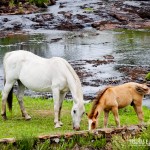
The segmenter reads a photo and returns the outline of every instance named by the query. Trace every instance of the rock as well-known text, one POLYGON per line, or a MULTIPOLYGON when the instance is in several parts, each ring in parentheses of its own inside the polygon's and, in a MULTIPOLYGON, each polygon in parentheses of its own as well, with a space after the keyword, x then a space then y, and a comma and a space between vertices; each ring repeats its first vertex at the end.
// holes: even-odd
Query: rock
POLYGON ((22 23, 18 21, 16 21, 12 22, 12 24, 14 29, 18 29, 22 28, 22 23))
POLYGON ((16 141, 16 139, 14 138, 3 138, 5 139, 0 139, 0 143, 15 143, 16 141))

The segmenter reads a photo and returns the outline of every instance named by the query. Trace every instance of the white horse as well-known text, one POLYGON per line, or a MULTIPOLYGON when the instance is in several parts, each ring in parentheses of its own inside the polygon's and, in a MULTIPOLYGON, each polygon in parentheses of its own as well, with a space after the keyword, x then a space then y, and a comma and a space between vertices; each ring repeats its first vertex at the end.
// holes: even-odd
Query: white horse
POLYGON ((62 102, 67 92, 70 90, 73 98, 74 102, 71 112, 73 123, 73 129, 78 130, 80 129, 80 124, 81 118, 85 110, 84 105, 82 89, 80 80, 76 73, 69 63, 65 60, 61 58, 57 57, 49 58, 51 59, 42 58, 30 52, 21 50, 9 52, 5 55, 3 62, 4 68, 4 88, 2 92, 2 107, 1 114, 3 119, 7 119, 6 114, 6 100, 8 103, 9 109, 12 110, 12 92, 13 86, 16 81, 18 82, 18 88, 17 97, 23 117, 27 120, 31 119, 31 118, 26 111, 23 103, 23 99, 25 87, 34 91, 43 92, 52 92, 54 101, 54 118, 55 128, 61 127, 62 123, 60 120, 60 114, 61 110, 62 102))

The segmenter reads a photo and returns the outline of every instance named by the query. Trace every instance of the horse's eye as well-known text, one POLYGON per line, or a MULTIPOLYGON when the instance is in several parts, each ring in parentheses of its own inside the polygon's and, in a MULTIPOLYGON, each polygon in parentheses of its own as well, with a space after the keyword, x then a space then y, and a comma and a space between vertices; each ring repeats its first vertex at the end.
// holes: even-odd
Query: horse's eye
POLYGON ((83 112, 82 116, 86 113, 84 112, 83 112))
POLYGON ((76 110, 73 110, 73 113, 76 114, 76 110))

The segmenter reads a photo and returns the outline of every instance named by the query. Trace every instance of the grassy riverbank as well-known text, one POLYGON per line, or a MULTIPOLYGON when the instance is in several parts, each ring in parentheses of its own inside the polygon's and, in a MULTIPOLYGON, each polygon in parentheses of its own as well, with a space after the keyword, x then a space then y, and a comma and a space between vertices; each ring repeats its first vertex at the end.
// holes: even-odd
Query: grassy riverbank
MULTIPOLYGON (((64 124, 61 128, 55 129, 54 126, 53 119, 54 121, 53 108, 53 100, 48 100, 37 98, 25 97, 24 100, 25 106, 27 110, 27 112, 31 115, 32 119, 30 121, 26 121, 22 118, 19 106, 15 96, 14 97, 12 114, 10 114, 7 108, 7 112, 8 120, 4 122, 0 116, 1 131, 0 138, 6 138, 15 137, 17 138, 23 136, 36 136, 46 134, 53 134, 70 132, 74 132, 72 129, 72 120, 70 112, 71 112, 72 104, 73 106, 72 101, 65 101, 63 102, 62 113, 62 121, 64 124)), ((121 125, 126 125, 137 124, 138 120, 136 115, 132 107, 130 106, 129 106, 125 108, 120 110, 119 110, 121 125)), ((84 115, 81 122, 81 130, 87 130, 88 128, 88 123, 86 115, 84 115)), ((146 122, 150 121, 150 111, 147 107, 143 107, 144 115, 144 121, 146 122)), ((115 127, 115 122, 112 114, 110 114, 109 118, 108 127, 115 127)), ((90 103, 85 105, 86 111, 87 112, 89 112, 91 107, 92 103, 90 103)), ((99 127, 100 129, 103 125, 103 117, 101 116, 99 120, 99 127)), ((0 104, 0 108, 1 110, 1 106, 0 104)))

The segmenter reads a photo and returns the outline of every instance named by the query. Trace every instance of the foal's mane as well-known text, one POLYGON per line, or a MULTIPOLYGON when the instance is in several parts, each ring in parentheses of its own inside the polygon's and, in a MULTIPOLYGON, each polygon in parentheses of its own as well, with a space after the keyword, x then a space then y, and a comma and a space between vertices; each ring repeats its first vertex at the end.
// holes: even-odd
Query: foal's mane
POLYGON ((101 98, 107 89, 111 87, 110 86, 108 87, 107 87, 104 89, 98 92, 97 96, 96 97, 93 101, 93 103, 91 111, 88 116, 91 120, 92 119, 94 115, 95 110, 97 107, 101 98))

